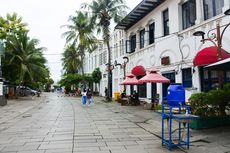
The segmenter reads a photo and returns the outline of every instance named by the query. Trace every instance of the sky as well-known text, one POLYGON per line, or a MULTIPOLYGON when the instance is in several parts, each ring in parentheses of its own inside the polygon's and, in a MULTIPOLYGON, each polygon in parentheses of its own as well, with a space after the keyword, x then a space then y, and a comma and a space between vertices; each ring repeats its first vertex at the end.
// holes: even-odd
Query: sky
MULTIPOLYGON (((61 69, 62 71, 61 56, 65 43, 65 39, 61 37, 62 33, 66 31, 66 29, 60 27, 67 24, 68 24, 68 17, 74 14, 75 10, 79 10, 82 3, 90 3, 92 0, 1 0, 0 5, 0 16, 5 17, 6 13, 11 13, 15 12, 23 18, 23 22, 27 23, 30 31, 29 33, 29 37, 39 39, 40 43, 39 47, 45 47, 47 51, 43 51, 45 56, 48 61, 47 66, 49 67, 51 74, 51 78, 56 82, 61 79, 61 69)), ((130 9, 127 13, 137 5, 142 0, 126 0, 126 4, 130 9)))

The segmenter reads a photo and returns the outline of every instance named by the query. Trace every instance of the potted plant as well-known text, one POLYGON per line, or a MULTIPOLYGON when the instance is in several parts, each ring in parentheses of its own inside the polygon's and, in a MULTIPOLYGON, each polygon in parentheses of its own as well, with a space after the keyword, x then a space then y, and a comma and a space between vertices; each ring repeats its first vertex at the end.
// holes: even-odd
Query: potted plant
POLYGON ((224 89, 212 90, 206 93, 200 92, 202 93, 196 93, 192 95, 189 99, 191 106, 192 110, 192 114, 200 116, 200 117, 191 121, 190 127, 194 129, 198 129, 209 128, 227 125, 230 125, 230 116, 226 113, 229 112, 230 100, 230 84, 225 84, 224 89))

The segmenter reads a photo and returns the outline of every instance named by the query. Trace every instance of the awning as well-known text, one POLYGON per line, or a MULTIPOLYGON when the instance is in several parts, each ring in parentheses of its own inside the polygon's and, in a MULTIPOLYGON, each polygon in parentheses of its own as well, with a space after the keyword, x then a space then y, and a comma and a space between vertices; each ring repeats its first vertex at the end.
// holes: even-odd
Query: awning
POLYGON ((137 66, 136 66, 132 69, 131 73, 136 76, 144 76, 146 73, 145 68, 143 66, 139 65, 137 66))
POLYGON ((222 60, 218 62, 205 66, 206 69, 213 70, 230 70, 230 58, 229 58, 222 60))
MULTIPOLYGON (((211 46, 213 47, 209 47, 205 48, 198 52, 193 61, 194 66, 202 66, 210 64, 217 62, 218 62, 218 56, 217 47, 215 46, 211 46)), ((223 59, 225 59, 230 57, 230 54, 223 49, 221 49, 222 60, 223 59)))
POLYGON ((167 78, 158 73, 159 70, 158 70, 154 68, 152 68, 148 74, 139 80, 139 82, 144 83, 148 82, 149 83, 170 83, 170 80, 167 78))
POLYGON ((120 85, 132 85, 143 84, 139 82, 133 74, 129 73, 128 75, 127 73, 125 80, 120 83, 120 85))

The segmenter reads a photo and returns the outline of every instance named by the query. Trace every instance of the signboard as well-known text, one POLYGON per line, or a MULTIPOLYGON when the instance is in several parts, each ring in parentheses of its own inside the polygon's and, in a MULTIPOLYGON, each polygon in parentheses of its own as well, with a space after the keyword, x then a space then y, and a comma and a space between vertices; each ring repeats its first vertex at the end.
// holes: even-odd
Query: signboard
POLYGON ((169 56, 165 56, 167 57, 162 57, 161 60, 161 64, 164 65, 169 65, 170 63, 170 61, 169 56))

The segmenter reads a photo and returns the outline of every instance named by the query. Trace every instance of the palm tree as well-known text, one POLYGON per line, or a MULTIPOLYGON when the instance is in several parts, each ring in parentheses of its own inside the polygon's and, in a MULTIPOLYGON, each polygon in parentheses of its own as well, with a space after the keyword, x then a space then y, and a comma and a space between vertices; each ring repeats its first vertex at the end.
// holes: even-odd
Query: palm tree
POLYGON ((46 77, 48 72, 47 73, 46 65, 45 67, 46 60, 44 57, 42 51, 46 48, 41 48, 35 47, 39 44, 37 39, 31 39, 27 36, 27 32, 23 33, 19 33, 18 35, 10 35, 7 37, 6 44, 6 57, 5 61, 6 61, 5 69, 10 68, 12 68, 16 71, 12 71, 10 72, 14 72, 15 78, 16 79, 17 79, 19 83, 23 83, 31 81, 34 82, 46 77))
POLYGON ((82 74, 84 77, 84 67, 83 63, 85 55, 85 51, 86 49, 90 52, 91 52, 96 49, 95 48, 96 39, 95 38, 93 35, 93 28, 94 26, 88 13, 84 13, 80 11, 76 11, 76 16, 70 16, 69 21, 71 24, 65 26, 69 29, 62 35, 67 38, 66 39, 67 43, 70 43, 78 45, 77 47, 78 47, 81 59, 81 66, 82 74))
POLYGON ((91 4, 84 3, 82 6, 84 8, 88 7, 92 12, 93 15, 92 20, 95 24, 97 28, 97 32, 100 33, 102 32, 104 41, 107 45, 108 51, 108 84, 107 89, 108 87, 107 100, 109 101, 111 100, 112 78, 112 70, 110 69, 111 65, 111 53, 109 41, 110 37, 110 30, 109 28, 111 21, 112 18, 116 24, 117 23, 126 15, 126 12, 124 11, 127 7, 124 3, 124 1, 122 0, 93 0, 91 4))
POLYGON ((8 35, 13 34, 18 34, 22 32, 28 32, 27 27, 26 29, 27 24, 22 22, 22 17, 20 17, 16 14, 18 13, 15 13, 11 14, 7 14, 5 18, 4 18, 0 16, 0 39, 5 39, 8 35))
POLYGON ((80 55, 79 51, 75 46, 77 45, 74 44, 66 46, 64 53, 62 54, 63 58, 62 57, 63 67, 67 74, 70 73, 76 73, 78 68, 81 67, 80 55))

